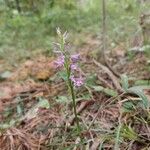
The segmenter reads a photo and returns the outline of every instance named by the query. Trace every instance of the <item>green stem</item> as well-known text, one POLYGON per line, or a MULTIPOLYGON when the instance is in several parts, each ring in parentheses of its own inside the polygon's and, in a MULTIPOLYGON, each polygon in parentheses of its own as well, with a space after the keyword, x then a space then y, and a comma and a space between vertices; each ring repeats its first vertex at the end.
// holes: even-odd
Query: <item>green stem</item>
POLYGON ((72 82, 69 78, 69 85, 72 98, 73 105, 75 118, 76 123, 77 127, 78 133, 80 133, 80 128, 78 116, 76 108, 76 104, 75 97, 74 89, 72 83, 72 82))
POLYGON ((80 133, 80 128, 79 123, 78 116, 76 108, 75 94, 73 85, 71 80, 70 77, 71 72, 70 69, 69 60, 68 62, 66 58, 65 65, 66 63, 65 67, 66 66, 67 77, 68 85, 71 95, 73 106, 74 113, 75 117, 75 121, 77 126, 78 134, 80 133))
POLYGON ((70 91, 72 100, 74 113, 75 117, 75 120, 77 127, 78 134, 80 134, 80 127, 79 123, 78 116, 76 108, 76 104, 75 97, 74 87, 70 78, 71 73, 70 66, 70 61, 66 54, 65 53, 65 45, 63 37, 62 36, 61 43, 61 49, 64 54, 65 58, 65 64, 64 64, 66 71, 67 75, 68 87, 70 91))

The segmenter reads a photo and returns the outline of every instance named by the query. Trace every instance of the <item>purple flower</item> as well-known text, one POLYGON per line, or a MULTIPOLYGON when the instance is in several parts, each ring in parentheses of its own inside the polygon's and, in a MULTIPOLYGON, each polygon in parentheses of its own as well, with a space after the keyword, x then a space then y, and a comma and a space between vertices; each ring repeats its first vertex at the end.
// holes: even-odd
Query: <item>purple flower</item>
POLYGON ((75 64, 71 64, 71 70, 77 70, 78 68, 79 67, 75 64))
POLYGON ((62 67, 64 64, 65 58, 62 54, 57 60, 57 61, 54 62, 57 68, 58 67, 62 67))
POLYGON ((75 78, 73 74, 72 76, 70 76, 71 81, 74 82, 75 82, 75 78))
POLYGON ((76 78, 73 76, 70 77, 70 78, 74 84, 74 86, 79 87, 83 85, 83 78, 82 77, 76 78))
POLYGON ((73 54, 75 55, 71 55, 71 59, 73 63, 77 62, 80 58, 80 54, 73 54))

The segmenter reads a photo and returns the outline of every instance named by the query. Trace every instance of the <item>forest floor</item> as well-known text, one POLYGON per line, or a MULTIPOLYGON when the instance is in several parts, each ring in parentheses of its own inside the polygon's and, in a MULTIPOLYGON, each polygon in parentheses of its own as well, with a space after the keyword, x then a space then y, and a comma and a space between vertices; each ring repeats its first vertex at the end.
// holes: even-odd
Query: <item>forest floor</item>
POLYGON ((81 65, 82 72, 86 78, 85 84, 77 92, 77 110, 80 118, 81 134, 79 139, 76 133, 71 101, 67 95, 67 88, 63 80, 58 77, 58 73, 53 64, 55 58, 41 55, 26 61, 20 64, 19 67, 11 67, 11 71, 5 71, 7 64, 2 60, 0 70, 4 74, 1 74, 0 93, 0 150, 45 150, 49 149, 70 150, 84 149, 95 150, 101 149, 108 150, 114 149, 129 150, 150 150, 150 113, 148 105, 150 102, 150 67, 149 58, 142 52, 133 52, 134 57, 129 55, 123 43, 119 44, 113 49, 107 53, 107 62, 110 64, 111 68, 110 68, 102 62, 97 62, 95 50, 100 49, 98 37, 88 36, 86 42, 79 46, 74 48, 82 57, 81 65))

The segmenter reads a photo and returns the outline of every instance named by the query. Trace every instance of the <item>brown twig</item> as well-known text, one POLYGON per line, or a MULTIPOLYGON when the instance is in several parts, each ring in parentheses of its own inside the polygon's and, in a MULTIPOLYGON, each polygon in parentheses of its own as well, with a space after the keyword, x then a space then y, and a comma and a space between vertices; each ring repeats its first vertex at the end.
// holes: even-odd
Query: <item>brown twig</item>
POLYGON ((96 138, 93 143, 90 149, 93 150, 97 150, 101 142, 100 139, 96 138))
POLYGON ((119 82, 116 76, 111 72, 109 68, 103 65, 99 62, 97 62, 94 58, 93 60, 94 64, 96 65, 106 72, 112 81, 115 87, 118 91, 122 92, 123 90, 121 87, 119 82))
POLYGON ((111 84, 110 84, 104 79, 100 76, 98 75, 97 77, 104 85, 105 86, 111 89, 113 88, 111 84))

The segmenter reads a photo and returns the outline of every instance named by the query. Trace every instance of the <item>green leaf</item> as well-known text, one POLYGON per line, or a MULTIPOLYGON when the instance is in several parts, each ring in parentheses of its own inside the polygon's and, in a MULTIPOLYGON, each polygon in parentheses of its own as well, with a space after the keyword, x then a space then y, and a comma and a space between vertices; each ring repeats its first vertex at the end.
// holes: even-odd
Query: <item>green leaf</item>
POLYGON ((128 78, 124 73, 121 77, 121 81, 123 89, 124 89, 126 92, 129 87, 128 80, 128 78))
POLYGON ((17 121, 13 119, 11 120, 7 123, 1 123, 0 126, 0 130, 9 128, 15 125, 16 122, 17 121))
POLYGON ((114 97, 118 95, 118 93, 114 90, 106 88, 104 88, 104 93, 110 96, 113 96, 114 97))
POLYGON ((149 108, 149 103, 148 99, 144 93, 143 90, 146 89, 150 89, 150 86, 136 86, 129 88, 127 91, 128 93, 132 93, 138 95, 142 100, 142 102, 145 108, 149 108))
POLYGON ((48 109, 49 107, 50 109, 50 105, 47 99, 40 97, 39 96, 39 101, 37 105, 34 107, 38 108, 39 107, 48 109))
POLYGON ((20 116, 23 112, 22 107, 19 103, 17 106, 17 112, 20 116))
POLYGON ((135 81, 135 86, 146 85, 150 85, 150 81, 148 80, 137 80, 139 81, 135 81))
POLYGON ((61 78, 65 81, 67 81, 67 73, 65 71, 61 71, 58 73, 61 78))
POLYGON ((11 77, 12 73, 10 71, 6 71, 0 74, 0 80, 4 80, 10 77, 11 77))
POLYGON ((65 96, 58 96, 58 98, 56 100, 57 102, 62 103, 67 103, 68 102, 68 98, 65 96))
POLYGON ((95 91, 99 92, 104 90, 104 87, 100 86, 92 86, 92 87, 94 90, 95 91))
POLYGON ((129 126, 124 126, 126 125, 122 126, 121 131, 121 136, 130 140, 137 140, 138 136, 136 132, 129 126))
POLYGON ((120 134, 122 126, 122 124, 119 124, 117 128, 115 142, 114 150, 115 148, 115 150, 119 150, 120 140, 120 134))
POLYGON ((46 108, 46 109, 50 108, 50 104, 49 104, 48 100, 42 97, 39 97, 39 102, 25 114, 20 120, 29 119, 31 119, 37 116, 38 109, 41 108, 46 108))
POLYGON ((76 102, 77 100, 78 102, 82 100, 90 100, 91 99, 91 95, 88 93, 86 93, 82 95, 80 96, 82 97, 76 98, 76 102))
POLYGON ((123 111, 126 112, 130 112, 135 109, 133 108, 135 107, 133 103, 134 102, 128 101, 126 102, 124 102, 123 107, 123 111))
POLYGON ((83 94, 81 98, 85 100, 90 100, 91 99, 91 95, 89 94, 84 94, 84 96, 83 94))
POLYGON ((91 75, 86 78, 86 85, 89 86, 95 86, 96 85, 95 81, 96 83, 96 75, 94 74, 91 75))
POLYGON ((93 91, 99 92, 103 92, 107 95, 112 96, 117 96, 118 94, 116 91, 108 88, 104 88, 104 87, 97 85, 99 86, 89 86, 95 90, 93 91))

